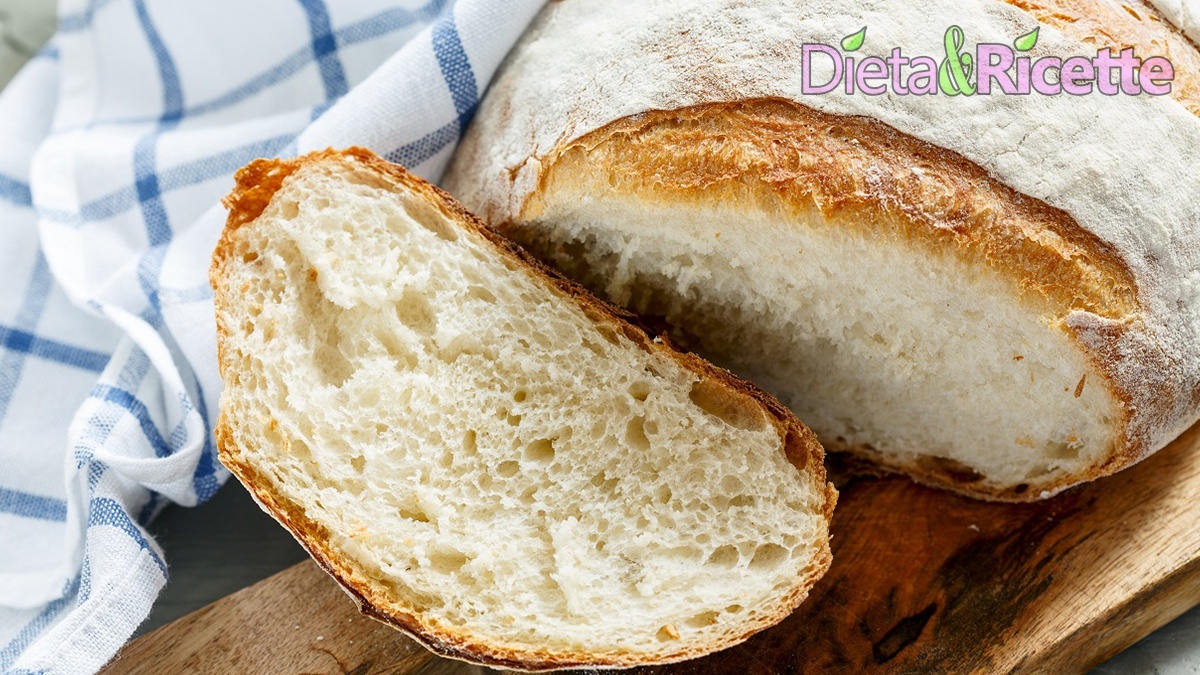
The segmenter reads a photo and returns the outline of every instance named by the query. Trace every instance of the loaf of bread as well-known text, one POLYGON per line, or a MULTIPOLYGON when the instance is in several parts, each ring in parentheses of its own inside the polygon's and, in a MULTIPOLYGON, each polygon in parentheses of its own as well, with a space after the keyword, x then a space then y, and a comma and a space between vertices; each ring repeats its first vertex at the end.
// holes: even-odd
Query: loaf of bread
POLYGON ((257 161, 238 172, 227 226, 212 265, 223 389, 218 435, 220 459, 371 616, 409 633, 438 653, 484 664, 531 670, 576 666, 624 666, 675 661, 721 649, 781 620, 797 606, 830 563, 829 522, 836 494, 825 478, 822 449, 811 432, 770 396, 689 354, 678 352, 490 231, 438 189, 363 150, 321 152, 288 161, 257 161))
POLYGON ((815 431, 826 448, 853 453, 923 482, 984 499, 1032 500, 1116 471, 1159 449, 1197 419, 1200 393, 1200 51, 1152 6, 1101 0, 926 0, 912 1, 573 0, 548 4, 499 72, 450 168, 445 187, 492 226, 611 301, 643 314, 660 315, 704 355, 775 394, 815 431), (867 27, 855 59, 888 56, 894 48, 943 61, 950 24, 962 28, 963 51, 1040 31, 1032 56, 1095 56, 1098 48, 1134 47, 1138 57, 1165 56, 1175 64, 1170 96, 928 95, 802 94, 802 44, 833 45, 867 27))

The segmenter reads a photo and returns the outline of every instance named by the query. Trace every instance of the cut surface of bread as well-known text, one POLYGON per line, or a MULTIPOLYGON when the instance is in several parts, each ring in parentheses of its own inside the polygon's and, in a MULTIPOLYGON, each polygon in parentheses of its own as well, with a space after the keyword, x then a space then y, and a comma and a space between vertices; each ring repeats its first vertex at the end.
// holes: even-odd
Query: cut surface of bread
MULTIPOLYGON (((1136 304, 1122 275, 1059 232, 1047 232, 1042 240, 1071 251, 1060 260, 1037 247, 988 241, 988 233, 971 233, 974 258, 955 255, 950 246, 963 230, 993 226, 986 215, 955 230, 925 229, 905 209, 880 207, 878 203, 934 203, 947 194, 947 180, 905 180, 914 166, 948 174, 945 153, 915 150, 913 142, 882 135, 868 124, 773 101, 754 101, 645 115, 597 131, 547 165, 541 193, 527 205, 524 218, 504 225, 507 234, 603 296, 640 314, 660 316, 685 333, 699 352, 769 390, 817 432, 825 445, 969 494, 1016 499, 1030 498, 1087 474, 1119 443, 1124 411, 1103 370, 1095 367, 1059 318, 1078 306, 1119 317, 1136 304), (1003 265, 1006 245, 1068 282, 1066 298, 1022 288, 1003 265), (871 162, 881 181, 867 190, 854 185, 857 162, 871 162), (751 167, 774 163, 786 178, 763 180, 751 167), (724 152, 716 157, 701 139, 723 137, 724 152), (689 189, 698 174, 713 182, 699 194, 689 189)), ((986 214, 1010 194, 981 173, 963 168, 942 211, 986 214)), ((1002 227, 1013 230, 1053 227, 1055 214, 1028 201, 1010 207, 1002 227)))
POLYGON ((614 303, 662 318, 701 353, 777 395, 816 431, 827 449, 848 451, 921 482, 986 500, 1037 500, 1127 467, 1166 445, 1200 417, 1200 172, 1200 49, 1153 7, 1106 0, 923 0, 915 2, 812 0, 800 11, 783 0, 574 0, 547 4, 498 72, 448 170, 445 185, 492 226, 614 303), (1169 96, 959 96, 807 92, 798 54, 806 43, 833 45, 868 26, 855 58, 885 58, 898 45, 908 54, 942 54, 945 28, 930 26, 930 16, 952 17, 970 44, 1006 44, 1037 29, 1036 57, 1090 55, 1105 47, 1170 57, 1179 74, 1169 96))
POLYGON ((615 667, 680 660, 730 646, 787 616, 829 565, 828 527, 835 494, 825 480, 821 449, 810 432, 772 398, 691 355, 677 352, 491 233, 439 190, 362 150, 316 153, 291 161, 258 161, 239 172, 227 228, 213 263, 223 390, 218 436, 222 460, 359 603, 364 612, 410 633, 438 653, 477 662, 531 670, 573 666, 615 667))

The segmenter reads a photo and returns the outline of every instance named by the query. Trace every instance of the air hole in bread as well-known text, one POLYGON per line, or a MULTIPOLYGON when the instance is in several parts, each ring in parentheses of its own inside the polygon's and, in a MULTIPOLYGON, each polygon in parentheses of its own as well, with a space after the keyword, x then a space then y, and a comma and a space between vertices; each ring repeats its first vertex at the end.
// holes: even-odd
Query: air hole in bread
POLYGON ((438 550, 430 555, 430 564, 434 571, 440 574, 452 574, 457 572, 467 563, 467 559, 466 555, 459 551, 451 550, 438 550))
MULTIPOLYGON (((532 485, 528 487, 520 494, 519 501, 526 505, 531 505, 535 503, 535 497, 539 489, 539 485, 532 485)), ((544 513, 544 508, 540 510, 544 513)))
POLYGON ((549 350, 554 348, 553 340, 548 335, 543 332, 539 331, 533 333, 532 336, 537 346, 549 350))
POLYGON ((469 333, 463 333, 452 337, 446 345, 436 351, 439 359, 448 364, 452 364, 459 358, 465 355, 480 356, 486 359, 491 359, 495 356, 473 335, 469 333))
POLYGON ((707 611, 695 615, 686 620, 684 624, 691 628, 701 628, 713 625, 717 622, 719 614, 715 611, 707 611))
POLYGON ((291 439, 285 443, 289 455, 296 460, 304 462, 313 462, 312 454, 307 443, 301 439, 291 439))
POLYGON ((468 292, 469 296, 476 299, 481 300, 492 305, 497 302, 496 296, 490 291, 488 289, 478 285, 469 286, 468 292))
POLYGON ((337 326, 327 319, 320 318, 335 310, 333 304, 321 294, 315 283, 304 284, 301 290, 302 303, 301 312, 305 317, 310 319, 310 340, 315 362, 322 384, 340 388, 355 370, 354 365, 342 354, 339 344, 341 336, 337 326))
POLYGON ((694 546, 687 545, 668 548, 663 554, 666 558, 678 561, 682 563, 699 561, 703 556, 703 551, 694 546))
POLYGON ((593 341, 584 339, 582 342, 583 346, 597 356, 601 357, 605 357, 605 352, 602 346, 593 341))
POLYGON ((924 456, 917 460, 918 465, 928 470, 937 476, 947 478, 952 481, 965 485, 974 483, 983 480, 984 476, 963 463, 949 458, 930 456, 924 456))
POLYGON ((729 500, 729 507, 740 507, 753 506, 755 503, 755 498, 750 495, 738 495, 729 500))
MULTIPOLYGON (((458 240, 458 234, 454 226, 432 206, 420 200, 409 200, 405 205, 408 215, 412 221, 432 232, 444 241, 452 242, 458 240)), ((401 223, 402 218, 387 221, 391 229, 407 229, 407 223, 401 223)))
MULTIPOLYGON (((615 492, 619 479, 614 477, 610 479, 604 470, 592 476, 590 480, 591 485, 596 487, 609 496, 615 492)), ((608 526, 606 522, 605 527, 608 526)))
POLYGON ((752 406, 746 401, 734 394, 727 388, 708 379, 699 379, 692 385, 689 395, 691 401, 709 414, 734 427, 747 430, 761 429, 766 424, 761 409, 752 406))
POLYGON ((1078 459, 1081 447, 1078 442, 1065 441, 1049 444, 1045 452, 1047 457, 1058 460, 1073 460, 1078 459))
POLYGON ((1047 465, 1038 465, 1031 468, 1027 474, 1027 480, 1034 481, 1049 475, 1053 472, 1053 468, 1047 465))
POLYGON ((429 515, 423 510, 418 507, 416 508, 400 508, 399 513, 400 517, 415 522, 426 523, 430 522, 429 515))
POLYGON ((785 440, 785 447, 788 458, 798 468, 802 470, 806 467, 809 459, 809 452, 801 433, 795 428, 789 428, 785 440))
POLYGON ((785 548, 777 544, 769 543, 758 546, 749 564, 750 569, 755 570, 762 570, 776 567, 780 564, 788 557, 789 551, 785 548))
POLYGON ((657 640, 661 642, 665 642, 679 640, 680 636, 677 628, 669 624, 660 628, 656 635, 657 640))
POLYGON ((645 426, 646 422, 645 418, 640 416, 635 416, 627 422, 625 438, 628 444, 634 449, 640 451, 646 451, 650 449, 651 444, 646 432, 645 426))
POLYGON ((666 504, 670 502, 672 497, 672 492, 669 486, 664 484, 656 488, 655 493, 655 500, 662 504, 666 504))
POLYGON ((732 545, 722 545, 713 550, 705 563, 721 567, 731 568, 739 562, 740 558, 740 554, 737 548, 732 545))
POLYGON ((433 334, 436 330, 437 324, 437 316, 426 297, 413 289, 406 287, 400 300, 395 307, 396 314, 399 321, 419 335, 426 336, 433 334))
POLYGON ((514 460, 509 460, 501 463, 497 466, 497 474, 504 478, 510 478, 516 475, 520 469, 520 463, 514 460))
POLYGON ((532 462, 542 464, 547 464, 554 460, 555 454, 553 441, 548 439, 540 439, 531 443, 525 448, 524 455, 525 459, 532 462))

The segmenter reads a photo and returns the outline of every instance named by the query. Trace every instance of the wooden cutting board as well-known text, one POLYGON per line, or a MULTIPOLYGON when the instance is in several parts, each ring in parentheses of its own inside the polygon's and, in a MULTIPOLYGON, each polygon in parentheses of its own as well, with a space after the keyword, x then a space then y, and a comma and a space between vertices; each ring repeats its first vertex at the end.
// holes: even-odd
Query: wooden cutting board
MULTIPOLYGON (((1163 451, 1130 470, 1032 506, 985 504, 920 487, 900 478, 852 479, 843 485, 833 524, 833 566, 800 609, 778 626, 724 652, 683 664, 640 671, 647 673, 1073 672, 1090 669, 1200 602, 1200 424, 1163 451)), ((399 633, 358 615, 352 601, 312 563, 307 561, 127 644, 105 673, 292 673, 415 674, 483 672, 476 668, 434 657, 399 633)))

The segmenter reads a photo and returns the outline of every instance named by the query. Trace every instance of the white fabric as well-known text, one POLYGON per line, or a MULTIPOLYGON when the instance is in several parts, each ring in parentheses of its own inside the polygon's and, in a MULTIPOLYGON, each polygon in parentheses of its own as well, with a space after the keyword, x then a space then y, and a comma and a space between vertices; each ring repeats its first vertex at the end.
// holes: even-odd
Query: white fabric
POLYGON ((61 0, 59 33, 0 95, 0 672, 89 673, 102 666, 145 618, 168 574, 164 556, 143 528, 167 502, 193 506, 210 497, 229 476, 216 460, 212 436, 219 392, 208 261, 225 219, 218 200, 230 189, 232 172, 255 156, 290 155, 327 146, 364 145, 430 179, 438 179, 489 78, 540 5, 540 0, 210 0, 190 4, 163 0, 61 0))

